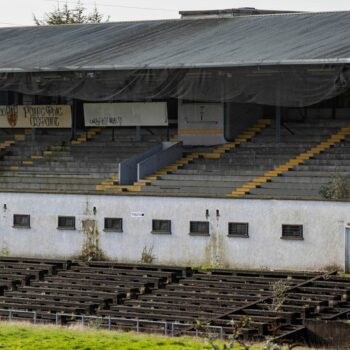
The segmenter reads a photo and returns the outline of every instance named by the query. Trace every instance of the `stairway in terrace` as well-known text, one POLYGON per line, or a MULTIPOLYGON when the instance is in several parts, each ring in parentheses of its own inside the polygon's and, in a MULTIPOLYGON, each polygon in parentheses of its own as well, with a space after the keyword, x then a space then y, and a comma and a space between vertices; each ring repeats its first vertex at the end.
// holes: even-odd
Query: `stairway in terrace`
POLYGON ((24 191, 57 192, 63 191, 72 192, 94 192, 98 183, 109 177, 118 178, 118 165, 120 161, 134 155, 145 151, 166 139, 166 129, 156 130, 152 133, 144 131, 140 142, 136 141, 135 132, 130 128, 116 130, 114 138, 111 129, 94 129, 82 134, 74 140, 70 142, 70 130, 50 130, 45 134, 37 134, 34 139, 28 137, 20 143, 12 146, 10 151, 0 163, 0 190, 11 191, 24 191))
MULTIPOLYGON (((319 145, 347 125, 348 121, 338 120, 327 120, 319 121, 315 120, 304 123, 286 123, 286 128, 282 128, 281 141, 276 143, 276 132, 274 123, 263 129, 256 135, 249 140, 232 149, 228 148, 218 158, 198 156, 186 163, 163 174, 158 174, 142 186, 141 192, 146 194, 200 196, 226 196, 245 185, 293 159, 303 153, 319 145)), ((296 186, 293 193, 300 196, 318 195, 319 186, 311 186, 312 192, 298 191, 296 186)), ((283 177, 276 177, 271 183, 267 183, 266 188, 279 181, 283 182, 283 177)), ((247 192, 258 195, 261 193, 259 188, 247 192)), ((298 169, 302 170, 303 165, 292 170, 298 175, 298 169)), ((277 192, 271 191, 272 196, 280 194, 277 192)), ((321 183, 327 181, 329 173, 326 177, 321 183)), ((245 192, 241 195, 236 197, 241 197, 245 192)))

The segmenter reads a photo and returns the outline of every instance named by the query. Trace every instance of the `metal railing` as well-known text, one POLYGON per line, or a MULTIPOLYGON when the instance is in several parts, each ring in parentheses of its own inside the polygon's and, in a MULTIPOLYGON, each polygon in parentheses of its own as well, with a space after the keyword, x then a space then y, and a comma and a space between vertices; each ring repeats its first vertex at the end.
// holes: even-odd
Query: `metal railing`
MULTIPOLYGON (((178 335, 177 330, 182 327, 188 327, 193 326, 193 324, 185 323, 162 321, 157 321, 141 319, 135 319, 114 317, 110 317, 82 315, 63 313, 54 313, 55 319, 54 323, 57 325, 63 325, 62 320, 63 317, 69 317, 71 321, 75 319, 79 320, 82 327, 92 327, 94 326, 87 322, 90 320, 101 321, 101 325, 105 322, 109 331, 113 330, 113 321, 125 323, 131 323, 136 333, 142 333, 142 325, 160 325, 163 330, 163 334, 166 336, 174 336, 178 335)), ((0 309, 0 312, 8 312, 8 321, 15 321, 15 319, 20 317, 15 316, 15 313, 27 314, 32 316, 30 319, 34 325, 38 323, 38 313, 35 311, 30 311, 11 309, 0 309)), ((207 330, 217 331, 221 340, 224 336, 225 335, 223 327, 219 326, 207 326, 207 330)), ((196 338, 200 336, 200 331, 196 328, 195 333, 196 338)))

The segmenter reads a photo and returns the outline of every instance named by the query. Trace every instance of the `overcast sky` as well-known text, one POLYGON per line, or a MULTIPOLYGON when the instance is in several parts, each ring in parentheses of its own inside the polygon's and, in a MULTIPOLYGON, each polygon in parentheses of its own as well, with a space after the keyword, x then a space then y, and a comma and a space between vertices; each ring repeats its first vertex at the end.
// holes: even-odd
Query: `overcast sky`
MULTIPOLYGON (((100 12, 110 16, 110 21, 142 20, 146 20, 168 18, 179 18, 178 11, 183 10, 218 9, 241 7, 254 7, 262 9, 289 10, 320 11, 333 11, 350 10, 350 0, 252 0, 250 1, 244 0, 167 0, 169 1, 154 0, 87 0, 82 2, 87 9, 91 10, 95 3, 100 12)), ((44 16, 45 12, 50 12, 57 4, 58 0, 0 0, 1 9, 0 14, 0 26, 25 25, 33 25, 33 14, 40 18, 44 16)), ((72 6, 77 2, 74 0, 68 0, 68 4, 72 6)), ((62 4, 66 1, 59 1, 62 4)))

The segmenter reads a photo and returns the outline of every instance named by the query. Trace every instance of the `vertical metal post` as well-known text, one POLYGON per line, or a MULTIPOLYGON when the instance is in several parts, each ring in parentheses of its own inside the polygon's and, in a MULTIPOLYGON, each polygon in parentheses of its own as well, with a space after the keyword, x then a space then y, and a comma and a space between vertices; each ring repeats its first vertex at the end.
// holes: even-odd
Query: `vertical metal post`
POLYGON ((13 311, 9 310, 9 317, 8 318, 10 322, 12 319, 12 312, 13 311))
POLYGON ((168 334, 168 326, 167 322, 164 322, 164 335, 167 336, 168 334))
POLYGON ((55 324, 58 325, 59 323, 59 316, 56 312, 55 319, 55 324))
POLYGON ((220 327, 220 339, 223 339, 223 327, 220 327))
POLYGON ((81 317, 81 324, 83 328, 85 324, 85 318, 83 314, 81 317))
MULTIPOLYGON (((33 128, 32 127, 30 136, 31 138, 31 142, 34 143, 36 139, 36 130, 37 129, 33 128)), ((34 147, 34 144, 32 144, 32 147, 34 147)))
POLYGON ((139 320, 137 320, 136 323, 136 332, 139 333, 140 329, 139 320))
POLYGON ((73 99, 72 102, 72 131, 71 138, 74 139, 76 138, 77 120, 77 103, 76 99, 73 99))
POLYGON ((33 316, 33 324, 36 324, 37 322, 37 313, 38 312, 34 311, 33 316))
POLYGON ((109 316, 108 319, 108 329, 111 330, 111 316, 109 316))
POLYGON ((141 128, 140 126, 136 126, 136 142, 141 142, 141 128))
POLYGON ((175 325, 174 321, 171 325, 171 335, 173 338, 175 331, 175 325))
POLYGON ((337 98, 335 98, 337 97, 333 98, 332 105, 332 119, 336 119, 337 105, 337 98))
POLYGON ((276 143, 280 143, 281 141, 281 108, 280 106, 276 106, 276 118, 275 122, 276 126, 276 143))

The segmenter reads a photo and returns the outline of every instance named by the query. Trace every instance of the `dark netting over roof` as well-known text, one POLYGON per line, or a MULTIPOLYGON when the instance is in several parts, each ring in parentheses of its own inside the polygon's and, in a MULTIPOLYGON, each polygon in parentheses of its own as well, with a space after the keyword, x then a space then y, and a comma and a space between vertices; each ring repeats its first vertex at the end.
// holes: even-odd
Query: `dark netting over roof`
POLYGON ((0 29, 0 88, 45 95, 63 95, 89 100, 118 100, 149 99, 175 97, 204 101, 230 101, 301 106, 312 104, 336 95, 348 89, 350 80, 347 65, 350 61, 350 12, 334 12, 330 13, 309 13, 251 16, 219 19, 174 20, 57 26, 44 26, 0 29))

